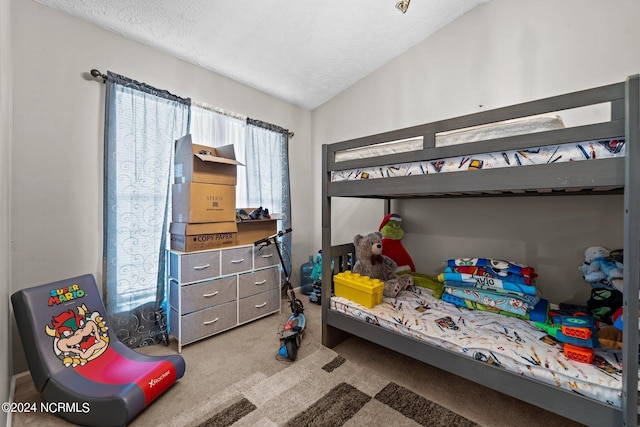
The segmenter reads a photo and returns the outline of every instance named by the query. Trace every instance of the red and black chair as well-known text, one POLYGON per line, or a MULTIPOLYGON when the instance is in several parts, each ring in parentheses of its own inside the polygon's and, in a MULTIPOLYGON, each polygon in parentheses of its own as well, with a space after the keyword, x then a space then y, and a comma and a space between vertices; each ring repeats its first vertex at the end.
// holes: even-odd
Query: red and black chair
POLYGON ((185 374, 185 362, 181 355, 155 356, 143 355, 127 347, 119 341, 106 323, 106 312, 93 275, 88 274, 82 276, 21 290, 11 296, 15 318, 33 381, 44 402, 60 404, 64 402, 64 409, 55 413, 67 421, 86 426, 114 426, 125 425, 185 374))

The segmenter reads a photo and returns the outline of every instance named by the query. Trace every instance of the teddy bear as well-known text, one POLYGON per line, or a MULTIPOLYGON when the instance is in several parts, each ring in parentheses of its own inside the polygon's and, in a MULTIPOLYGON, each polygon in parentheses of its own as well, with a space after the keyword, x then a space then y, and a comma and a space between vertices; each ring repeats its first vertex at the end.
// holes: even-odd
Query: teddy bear
POLYGON ((611 251, 604 247, 600 246, 591 246, 585 250, 584 256, 585 262, 579 267, 583 274, 584 279, 592 284, 593 287, 614 287, 622 292, 623 282, 623 264, 610 257, 611 251))
POLYGON ((396 214, 388 213, 383 219, 379 227, 379 231, 381 232, 383 237, 382 240, 383 250, 382 254, 387 256, 396 262, 400 269, 408 269, 412 272, 416 272, 413 260, 402 244, 401 240, 404 235, 404 231, 402 227, 402 217, 396 214))
POLYGON ((354 236, 355 253, 356 261, 352 269, 352 272, 381 280, 384 284, 383 295, 389 297, 394 297, 402 290, 411 288, 413 285, 413 278, 409 275, 400 275, 396 274, 397 263, 390 258, 382 254, 383 249, 382 240, 382 233, 378 231, 370 233, 366 235, 359 235, 354 236))

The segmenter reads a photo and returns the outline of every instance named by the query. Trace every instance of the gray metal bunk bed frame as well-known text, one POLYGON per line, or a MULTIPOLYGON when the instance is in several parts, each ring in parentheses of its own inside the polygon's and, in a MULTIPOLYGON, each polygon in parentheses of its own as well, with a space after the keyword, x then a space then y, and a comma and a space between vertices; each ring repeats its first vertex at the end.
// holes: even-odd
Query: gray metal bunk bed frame
POLYGON ((333 347, 351 334, 389 348, 426 363, 587 425, 602 426, 621 425, 638 426, 638 321, 640 268, 640 75, 632 75, 622 82, 483 112, 332 144, 323 144, 322 223, 323 275, 322 304, 322 337, 324 346, 333 347), (624 191, 624 307, 622 404, 619 408, 533 380, 353 318, 330 309, 332 275, 349 268, 348 257, 354 255, 352 243, 332 245, 331 228, 331 199, 337 197, 385 199, 387 211, 392 199, 407 198, 491 196, 508 195, 587 194, 607 194, 624 191), (620 137, 625 136, 626 157, 508 168, 354 181, 331 182, 331 171, 360 168, 516 149, 523 149, 544 145, 620 137), (611 106, 611 118, 607 122, 445 147, 435 147, 435 133, 608 102, 611 106), (334 160, 336 151, 420 136, 424 138, 423 150, 341 162, 337 164, 334 160))

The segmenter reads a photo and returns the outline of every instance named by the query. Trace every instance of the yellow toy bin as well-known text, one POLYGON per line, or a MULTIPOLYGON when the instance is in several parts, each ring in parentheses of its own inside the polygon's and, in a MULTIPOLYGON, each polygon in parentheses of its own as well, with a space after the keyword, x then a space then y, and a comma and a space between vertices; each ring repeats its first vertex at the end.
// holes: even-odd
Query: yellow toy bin
POLYGON ((384 285, 382 281, 348 271, 345 271, 334 276, 334 292, 336 296, 342 297, 350 300, 369 308, 371 308, 378 304, 382 303, 384 285))

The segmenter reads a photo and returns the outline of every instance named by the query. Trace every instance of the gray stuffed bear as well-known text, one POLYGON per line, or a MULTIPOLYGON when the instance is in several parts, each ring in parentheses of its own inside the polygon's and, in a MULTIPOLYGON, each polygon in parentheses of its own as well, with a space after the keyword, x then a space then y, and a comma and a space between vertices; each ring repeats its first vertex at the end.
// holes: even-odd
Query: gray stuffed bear
POLYGON ((401 290, 413 287, 413 277, 410 275, 396 275, 397 263, 390 258, 382 254, 382 234, 379 232, 373 232, 363 236, 359 234, 354 237, 354 241, 356 256, 356 262, 352 269, 353 273, 356 273, 381 280, 384 284, 383 295, 389 297, 395 297, 401 290))

